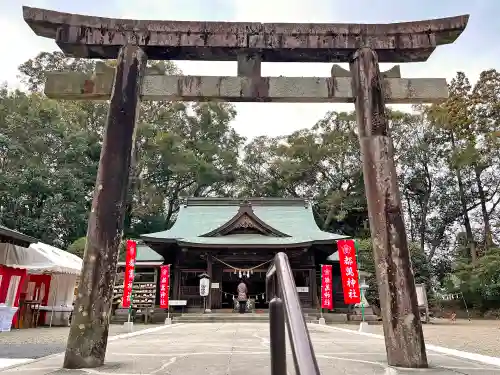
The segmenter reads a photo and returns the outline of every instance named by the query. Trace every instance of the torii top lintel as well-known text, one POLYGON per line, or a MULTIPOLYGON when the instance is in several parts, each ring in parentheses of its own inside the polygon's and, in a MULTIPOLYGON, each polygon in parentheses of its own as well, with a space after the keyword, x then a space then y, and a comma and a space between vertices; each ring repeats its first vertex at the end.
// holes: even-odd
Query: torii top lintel
POLYGON ((361 47, 370 47, 376 51, 380 62, 412 62, 427 60, 437 46, 453 43, 466 27, 469 16, 465 15, 440 19, 384 24, 321 24, 225 22, 157 21, 117 19, 79 15, 23 6, 24 19, 37 35, 53 39, 66 55, 74 57, 110 59, 116 58, 120 47, 128 42, 142 46, 151 60, 186 60, 229 61, 236 60, 238 54, 260 54, 262 61, 275 62, 348 62, 354 51, 361 47))

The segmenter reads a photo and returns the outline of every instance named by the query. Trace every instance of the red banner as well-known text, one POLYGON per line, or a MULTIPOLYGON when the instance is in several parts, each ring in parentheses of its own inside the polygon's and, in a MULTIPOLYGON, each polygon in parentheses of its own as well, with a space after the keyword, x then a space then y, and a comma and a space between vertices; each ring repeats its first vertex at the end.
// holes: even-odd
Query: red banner
POLYGON ((136 242, 132 240, 127 240, 126 249, 126 261, 124 281, 123 295, 122 306, 125 308, 129 308, 131 304, 132 296, 132 291, 134 278, 135 264, 137 248, 136 242))
POLYGON ((169 279, 170 267, 169 265, 165 265, 160 267, 160 308, 165 309, 169 308, 169 279))
POLYGON ((354 240, 341 240, 337 241, 339 257, 341 274, 344 297, 344 302, 347 304, 353 304, 360 303, 360 291, 358 283, 359 278, 357 266, 355 245, 354 240))
POLYGON ((322 265, 321 268, 321 308, 333 309, 333 304, 332 281, 332 265, 322 265))

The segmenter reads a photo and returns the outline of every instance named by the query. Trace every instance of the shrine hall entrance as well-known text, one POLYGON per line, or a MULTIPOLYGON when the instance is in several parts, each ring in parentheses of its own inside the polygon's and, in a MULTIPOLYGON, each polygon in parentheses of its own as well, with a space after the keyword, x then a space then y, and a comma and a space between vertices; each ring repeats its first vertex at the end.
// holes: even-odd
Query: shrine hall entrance
MULTIPOLYGON (((247 286, 249 298, 255 301, 255 309, 268 309, 268 303, 266 302, 265 289, 266 289, 265 284, 267 269, 255 269, 248 277, 242 276, 243 279, 247 286)), ((237 290, 240 280, 239 273, 234 271, 233 269, 223 269, 223 275, 220 289, 222 294, 222 309, 232 309, 234 306, 234 301, 233 299, 237 297, 237 290)))

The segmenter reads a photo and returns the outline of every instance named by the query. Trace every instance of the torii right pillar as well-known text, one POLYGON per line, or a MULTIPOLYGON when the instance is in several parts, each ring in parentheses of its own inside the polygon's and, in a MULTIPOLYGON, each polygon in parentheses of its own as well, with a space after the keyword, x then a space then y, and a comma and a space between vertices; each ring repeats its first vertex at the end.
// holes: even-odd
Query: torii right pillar
POLYGON ((388 362, 390 366, 417 368, 423 368, 428 366, 424 339, 418 306, 414 279, 403 218, 394 157, 393 143, 389 134, 388 121, 386 116, 383 86, 376 52, 369 48, 361 48, 354 53, 350 66, 355 103, 364 179, 377 279, 387 281, 379 284, 379 294, 388 362))
MULTIPOLYGON (((415 284, 407 238, 402 212, 401 201, 394 159, 394 150, 385 108, 385 99, 388 93, 384 92, 385 86, 380 72, 377 51, 364 45, 354 52, 350 60, 352 92, 355 104, 363 172, 374 258, 377 278, 388 364, 395 367, 412 368, 427 368, 428 364, 415 284)), ((426 47, 439 44, 430 35, 427 41, 424 36, 423 41, 416 37, 402 42, 403 48, 432 52, 434 48, 426 49, 426 47)), ((463 16, 453 32, 448 31, 448 37, 453 40, 461 33, 468 21, 468 16, 463 16)), ((407 55, 406 61, 419 60, 417 56, 407 55)), ((397 52, 393 58, 397 59, 397 52)))

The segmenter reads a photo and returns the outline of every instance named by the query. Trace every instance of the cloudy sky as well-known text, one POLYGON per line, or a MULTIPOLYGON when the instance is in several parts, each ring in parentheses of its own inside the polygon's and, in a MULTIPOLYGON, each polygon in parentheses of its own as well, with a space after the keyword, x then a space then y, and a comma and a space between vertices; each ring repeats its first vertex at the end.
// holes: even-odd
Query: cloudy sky
MULTIPOLYGON (((5 81, 12 87, 18 86, 17 66, 42 51, 53 51, 58 48, 52 41, 35 36, 23 21, 21 7, 26 5, 67 12, 113 17, 144 19, 226 21, 289 22, 346 22, 369 23, 395 22, 444 17, 465 14, 471 15, 468 27, 455 44, 438 48, 427 62, 402 65, 402 74, 406 77, 441 77, 452 78, 457 71, 464 71, 474 82, 482 70, 493 68, 499 69, 500 47, 498 40, 500 33, 500 23, 497 18, 500 13, 500 1, 496 0, 298 0, 109 0, 105 1, 89 0, 84 1, 42 0, 5 0, 0 7, 0 30, 2 37, 2 55, 0 59, 0 82, 5 81)), ((262 104, 242 103, 236 105, 238 113, 234 126, 239 133, 250 138, 260 135, 274 136, 288 133, 301 128, 311 126, 329 110, 348 110, 352 106, 327 104, 262 104)), ((287 64, 265 63, 262 70, 263 75, 274 76, 329 76, 330 64, 287 64)), ((236 75, 236 63, 178 62, 184 74, 211 75, 236 75)), ((389 69, 391 65, 383 66, 382 70, 389 69)))

